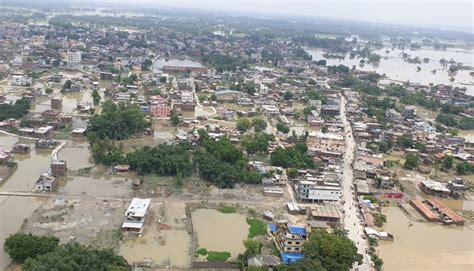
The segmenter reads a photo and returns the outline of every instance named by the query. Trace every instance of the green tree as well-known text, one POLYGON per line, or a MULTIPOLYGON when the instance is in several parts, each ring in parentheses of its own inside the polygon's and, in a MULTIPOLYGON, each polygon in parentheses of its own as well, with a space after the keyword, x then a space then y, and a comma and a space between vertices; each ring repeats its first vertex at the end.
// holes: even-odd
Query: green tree
POLYGON ((261 249, 263 245, 259 242, 253 239, 248 239, 243 241, 244 246, 246 249, 246 250, 243 255, 244 255, 245 258, 252 257, 260 254, 261 249))
POLYGON ((238 118, 236 122, 236 127, 239 131, 244 132, 251 128, 252 125, 250 120, 247 118, 238 118))
POLYGON ((173 126, 177 126, 180 122, 180 119, 178 113, 174 110, 172 110, 170 116, 170 121, 173 126))
POLYGON ((265 120, 261 118, 253 118, 252 121, 252 128, 253 126, 256 132, 257 132, 265 130, 267 126, 267 124, 265 120))
POLYGON ((37 236, 30 233, 17 233, 12 235, 11 235, 5 240, 4 247, 5 252, 16 262, 23 263, 26 259, 30 258, 34 258, 40 255, 48 253, 54 250, 57 246, 59 242, 59 239, 53 236, 37 236))
POLYGON ((464 161, 462 162, 457 164, 456 166, 456 170, 458 174, 463 175, 473 174, 474 172, 474 165, 473 165, 466 161, 464 161))
POLYGON ((90 119, 87 130, 87 133, 95 133, 95 136, 100 139, 107 139, 117 140, 126 139, 136 133, 143 131, 150 126, 150 122, 145 117, 147 116, 142 112, 141 112, 138 106, 124 103, 115 104, 109 100, 102 103, 102 110, 100 115, 95 115, 90 119))
POLYGON ((404 164, 405 168, 410 169, 416 169, 418 166, 420 162, 420 159, 418 155, 410 153, 406 157, 405 162, 404 164))
POLYGON ((53 93, 53 89, 49 88, 46 88, 45 91, 46 94, 50 94, 53 93))
POLYGON ((452 168, 453 168, 454 160, 454 158, 450 155, 446 156, 442 161, 442 166, 444 170, 448 170, 452 168))
POLYGON ((161 77, 160 78, 160 82, 164 84, 165 83, 167 82, 167 77, 163 76, 161 77))
POLYGON ((23 117, 28 114, 28 112, 30 108, 30 103, 26 98, 22 98, 18 100, 17 100, 14 105, 12 105, 5 103, 0 104, 0 121, 2 121, 6 119, 13 118, 18 119, 23 117))
POLYGON ((66 90, 70 89, 72 85, 72 81, 71 80, 67 80, 63 85, 63 90, 66 90))
POLYGON ((292 92, 288 90, 284 93, 284 99, 288 101, 293 99, 293 95, 294 96, 292 92))
POLYGON ((281 133, 288 134, 290 130, 290 128, 289 127, 282 123, 277 123, 276 127, 278 131, 283 132, 281 133))
POLYGON ((98 105, 100 102, 101 98, 97 90, 95 88, 92 93, 92 96, 94 105, 98 105))
POLYGON ((112 250, 101 250, 88 247, 75 243, 67 243, 69 244, 59 246, 50 252, 35 258, 28 258, 24 263, 21 270, 30 271, 67 270, 129 270, 129 266, 126 260, 121 256, 115 255, 112 250))
POLYGON ((362 264, 363 256, 357 253, 357 248, 353 242, 346 236, 335 235, 324 230, 315 230, 312 234, 307 242, 303 245, 303 252, 306 259, 319 261, 324 268, 328 270, 348 270, 357 262, 362 264))
POLYGON ((307 145, 302 143, 298 143, 293 147, 284 149, 279 147, 271 154, 270 161, 273 166, 279 166, 287 168, 289 167, 298 169, 305 168, 314 168, 315 166, 313 158, 307 154, 307 145))

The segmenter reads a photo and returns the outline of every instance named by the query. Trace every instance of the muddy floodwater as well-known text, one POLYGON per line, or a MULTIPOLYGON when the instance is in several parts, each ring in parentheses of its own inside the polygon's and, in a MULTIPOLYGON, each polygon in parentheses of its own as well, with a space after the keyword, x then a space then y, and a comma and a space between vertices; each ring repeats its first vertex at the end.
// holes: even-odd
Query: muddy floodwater
POLYGON ((395 238, 394 242, 387 242, 381 241, 379 245, 379 256, 383 259, 384 263, 383 269, 388 271, 395 270, 473 270, 474 262, 474 230, 467 226, 463 227, 451 226, 443 226, 437 223, 413 222, 413 226, 408 226, 410 220, 406 216, 399 207, 388 207, 383 210, 387 217, 387 223, 384 227, 384 230, 393 234, 395 238))
POLYGON ((0 225, 0 270, 4 270, 10 263, 10 259, 8 255, 6 255, 3 249, 4 240, 11 234, 13 234, 17 232, 23 224, 24 220, 30 216, 36 208, 38 208, 46 199, 29 198, 19 197, 8 197, 0 196, 0 218, 1 216, 0 225))
POLYGON ((243 253, 245 250, 243 243, 247 238, 249 226, 246 222, 246 216, 239 214, 225 214, 213 209, 196 209, 192 214, 193 227, 197 237, 198 248, 205 248, 209 251, 226 251, 231 253, 232 258, 236 258, 239 253, 243 253))
POLYGON ((373 51, 383 57, 377 65, 367 64, 360 66, 360 59, 356 58, 351 59, 348 53, 342 60, 323 57, 324 53, 322 50, 314 49, 307 50, 315 60, 327 59, 327 66, 342 64, 346 66, 351 67, 355 65, 357 69, 365 71, 375 71, 381 74, 385 74, 390 79, 404 82, 409 81, 427 85, 431 83, 451 85, 450 79, 453 75, 455 79, 453 85, 459 87, 466 87, 468 95, 474 95, 474 82, 473 78, 470 74, 470 70, 460 70, 455 74, 450 74, 446 68, 443 69, 438 60, 443 58, 448 60, 452 59, 457 62, 461 62, 465 66, 473 67, 474 63, 473 52, 460 50, 456 48, 451 48, 445 51, 428 49, 414 50, 403 50, 387 48, 373 51), (400 55, 406 53, 413 57, 426 58, 430 59, 428 63, 413 64, 405 62, 400 55), (417 72, 417 66, 421 67, 421 71, 417 72), (437 73, 431 73, 434 69, 437 73))
POLYGON ((95 166, 90 158, 89 145, 85 140, 78 141, 74 140, 72 141, 68 141, 66 145, 59 151, 58 155, 59 159, 67 161, 67 165, 68 169, 76 170, 78 169, 95 166))

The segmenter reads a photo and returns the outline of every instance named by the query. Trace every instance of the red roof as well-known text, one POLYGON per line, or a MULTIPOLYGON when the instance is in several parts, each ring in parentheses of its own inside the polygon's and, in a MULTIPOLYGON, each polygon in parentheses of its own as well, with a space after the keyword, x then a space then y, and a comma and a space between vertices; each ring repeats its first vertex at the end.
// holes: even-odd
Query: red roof
POLYGON ((418 211, 422 213, 423 216, 428 220, 439 220, 438 215, 437 215, 432 211, 424 204, 419 200, 415 199, 413 199, 412 198, 411 203, 418 211))
POLYGON ((456 223, 464 223, 465 221, 465 219, 448 207, 438 200, 436 199, 430 198, 432 199, 427 199, 428 202, 440 211, 440 212, 448 217, 456 223))

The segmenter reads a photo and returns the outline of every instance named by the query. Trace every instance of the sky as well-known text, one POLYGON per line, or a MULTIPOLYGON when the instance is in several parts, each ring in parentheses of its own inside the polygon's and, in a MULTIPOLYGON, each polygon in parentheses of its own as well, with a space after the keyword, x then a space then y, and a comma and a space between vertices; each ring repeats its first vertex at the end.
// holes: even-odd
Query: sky
POLYGON ((195 9, 217 11, 223 11, 231 13, 281 16, 283 15, 313 17, 385 23, 413 26, 460 30, 474 33, 474 0, 468 0, 62 0, 67 1, 80 1, 93 3, 122 4, 141 6, 180 8, 195 9))

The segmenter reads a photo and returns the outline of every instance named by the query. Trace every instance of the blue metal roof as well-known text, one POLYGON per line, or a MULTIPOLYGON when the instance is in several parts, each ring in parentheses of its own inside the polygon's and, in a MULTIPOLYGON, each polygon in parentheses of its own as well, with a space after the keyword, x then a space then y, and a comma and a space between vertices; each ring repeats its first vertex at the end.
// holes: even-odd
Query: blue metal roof
POLYGON ((304 236, 308 235, 307 234, 306 229, 304 227, 300 227, 290 226, 288 228, 290 233, 293 234, 298 234, 304 236))
POLYGON ((288 264, 296 262, 304 258, 304 255, 301 253, 282 253, 284 252, 280 253, 280 254, 282 261, 284 264, 288 264))
POLYGON ((268 224, 268 228, 270 231, 271 232, 276 232, 277 228, 276 229, 276 224, 268 224))

